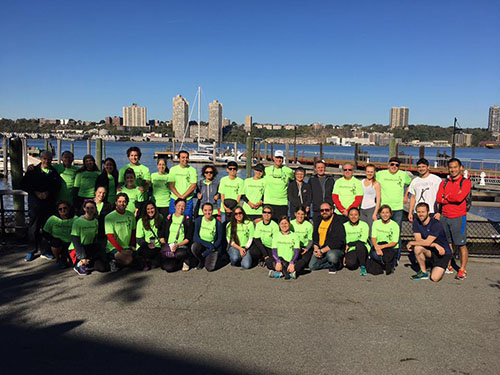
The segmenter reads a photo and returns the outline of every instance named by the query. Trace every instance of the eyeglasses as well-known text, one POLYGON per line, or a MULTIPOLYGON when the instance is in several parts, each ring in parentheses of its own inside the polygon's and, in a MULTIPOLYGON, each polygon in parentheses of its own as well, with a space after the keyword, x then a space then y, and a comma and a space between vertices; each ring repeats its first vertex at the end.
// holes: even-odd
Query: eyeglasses
POLYGON ((329 208, 327 209, 320 209, 320 212, 329 212, 332 210, 329 208))
POLYGON ((399 167, 401 165, 398 163, 392 163, 388 164, 391 166, 395 166, 399 167))
POLYGON ((234 167, 233 167, 226 168, 230 171, 236 170, 238 169, 234 167))
POLYGON ((272 212, 270 211, 263 211, 263 214, 272 214, 272 212))
POLYGON ((211 171, 205 171, 204 174, 212 174, 215 172, 211 171))
POLYGON ((60 207, 59 206, 58 211, 63 211, 68 210, 68 207, 60 207))

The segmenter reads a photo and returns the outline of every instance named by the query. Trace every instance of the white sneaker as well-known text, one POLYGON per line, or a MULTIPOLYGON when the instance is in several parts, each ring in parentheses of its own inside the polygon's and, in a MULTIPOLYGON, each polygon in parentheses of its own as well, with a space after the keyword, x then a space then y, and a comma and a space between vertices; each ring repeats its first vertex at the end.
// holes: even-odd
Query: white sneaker
POLYGON ((187 263, 183 263, 182 271, 189 271, 190 269, 189 265, 187 263))
POLYGON ((454 272, 453 268, 451 267, 447 267, 445 271, 445 274, 453 274, 454 272))

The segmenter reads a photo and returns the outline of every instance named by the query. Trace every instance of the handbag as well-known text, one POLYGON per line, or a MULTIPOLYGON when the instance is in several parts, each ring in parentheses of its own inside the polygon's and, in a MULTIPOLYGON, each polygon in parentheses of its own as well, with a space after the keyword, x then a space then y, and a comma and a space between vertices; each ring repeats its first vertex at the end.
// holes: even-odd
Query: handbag
MULTIPOLYGON (((160 251, 161 257, 165 259, 166 258, 175 258, 175 254, 171 249, 170 244, 166 243, 162 245, 160 251)), ((176 244, 180 234, 180 230, 183 225, 185 218, 184 216, 183 218, 176 233, 175 242, 176 244)))

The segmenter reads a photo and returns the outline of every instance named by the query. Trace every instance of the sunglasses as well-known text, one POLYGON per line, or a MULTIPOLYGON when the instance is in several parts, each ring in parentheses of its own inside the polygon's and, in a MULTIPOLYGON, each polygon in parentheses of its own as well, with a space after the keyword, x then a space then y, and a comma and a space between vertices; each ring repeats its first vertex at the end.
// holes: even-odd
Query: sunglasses
POLYGON ((243 212, 235 212, 235 215, 243 215, 243 212))
POLYGON ((68 210, 68 207, 60 207, 59 206, 58 211, 63 211, 68 210))
POLYGON ((320 209, 320 212, 329 212, 332 210, 330 209, 320 209))
POLYGON ((263 214, 272 214, 272 212, 270 211, 263 211, 263 214))
POLYGON ((233 167, 229 167, 228 170, 230 171, 237 170, 237 168, 233 167))
POLYGON ((388 164, 391 166, 395 166, 399 167, 401 165, 398 163, 392 163, 388 164))
POLYGON ((204 174, 212 174, 215 172, 211 171, 205 171, 204 174))
POLYGON ((352 171, 352 169, 348 168, 344 168, 344 171, 352 171))

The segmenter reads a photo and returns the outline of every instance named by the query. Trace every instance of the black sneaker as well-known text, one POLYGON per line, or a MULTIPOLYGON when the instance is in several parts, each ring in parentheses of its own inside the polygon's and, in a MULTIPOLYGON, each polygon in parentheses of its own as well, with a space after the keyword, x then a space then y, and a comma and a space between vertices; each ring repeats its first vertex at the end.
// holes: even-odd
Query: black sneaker
POLYGON ((328 269, 329 274, 336 274, 336 270, 335 266, 333 266, 328 269))
POLYGON ((78 265, 73 268, 78 275, 81 276, 87 276, 88 274, 88 272, 85 265, 78 266, 78 265))
POLYGON ((119 269, 117 262, 115 260, 111 260, 109 264, 110 268, 110 272, 117 272, 119 269))

